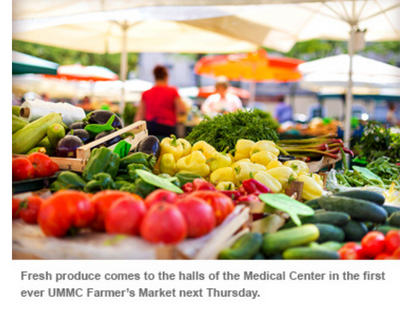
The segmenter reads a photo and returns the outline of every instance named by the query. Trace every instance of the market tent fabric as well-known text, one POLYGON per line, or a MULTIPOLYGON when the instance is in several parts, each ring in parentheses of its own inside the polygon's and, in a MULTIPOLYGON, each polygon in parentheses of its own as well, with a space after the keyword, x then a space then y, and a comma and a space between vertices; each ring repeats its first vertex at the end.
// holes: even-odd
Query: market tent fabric
MULTIPOLYGON (((317 92, 322 90, 326 93, 331 87, 332 91, 338 91, 345 94, 348 85, 349 59, 349 55, 338 55, 308 62, 299 65, 299 70, 303 73, 304 77, 300 83, 300 87, 317 92)), ((377 89, 388 88, 400 88, 400 68, 378 61, 358 55, 353 55, 353 66, 352 70, 353 94, 356 87, 359 93, 362 88, 366 89, 362 92, 376 93, 377 89)))
POLYGON ((12 51, 12 75, 19 74, 37 73, 40 74, 49 74, 53 75, 57 74, 57 69, 59 66, 59 64, 38 58, 33 56, 18 52, 12 51))
POLYGON ((124 82, 119 80, 117 81, 101 81, 93 83, 92 94, 92 98, 99 98, 108 100, 113 101, 119 101, 121 97, 121 92, 124 87, 125 94, 125 100, 131 102, 135 102, 141 100, 141 93, 151 88, 154 85, 151 82, 139 79, 131 79, 124 82))
MULTIPOLYGON (((212 94, 216 93, 216 89, 214 85, 208 85, 210 86, 194 87, 187 87, 179 88, 179 94, 183 97, 187 97, 194 98, 198 97, 202 98, 206 98, 212 94)), ((250 98, 250 94, 247 90, 235 87, 230 86, 228 89, 228 92, 236 95, 241 98, 246 99, 250 98)))
POLYGON ((72 65, 65 65, 59 66, 57 70, 57 74, 55 77, 63 79, 71 80, 94 81, 114 81, 118 80, 118 75, 113 72, 107 68, 99 66, 85 66, 78 64, 72 65))

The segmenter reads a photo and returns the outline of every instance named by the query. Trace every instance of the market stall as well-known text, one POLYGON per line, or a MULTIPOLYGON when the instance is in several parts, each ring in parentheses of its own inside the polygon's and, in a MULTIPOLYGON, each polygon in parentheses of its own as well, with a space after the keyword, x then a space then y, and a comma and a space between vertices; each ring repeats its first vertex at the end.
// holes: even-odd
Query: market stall
MULTIPOLYGON (((396 243, 400 232, 400 170, 398 152, 400 145, 398 134, 389 134, 376 127, 372 129, 384 136, 392 151, 373 158, 368 157, 368 167, 354 166, 349 168, 344 154, 354 155, 341 139, 329 134, 310 139, 278 140, 276 124, 257 110, 241 110, 204 120, 185 138, 167 137, 160 142, 156 137, 149 135, 144 120, 125 127, 117 114, 109 111, 95 110, 86 115, 80 108, 60 103, 50 103, 37 100, 27 102, 13 112, 13 259, 296 259, 399 259, 400 244, 396 243), (332 167, 342 158, 344 166, 338 170, 332 167)), ((371 143, 366 130, 362 146, 365 150, 359 156, 368 156, 371 143)))

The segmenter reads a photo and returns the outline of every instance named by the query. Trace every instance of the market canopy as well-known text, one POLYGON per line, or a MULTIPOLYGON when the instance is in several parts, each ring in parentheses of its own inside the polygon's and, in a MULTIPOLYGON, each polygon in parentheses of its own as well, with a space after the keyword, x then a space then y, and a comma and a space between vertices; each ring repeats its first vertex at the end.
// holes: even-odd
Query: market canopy
MULTIPOLYGON (((348 82, 349 63, 350 65, 349 55, 338 55, 308 62, 299 65, 299 70, 303 73, 304 77, 300 83, 301 87, 310 90, 317 92, 328 92, 330 87, 332 89, 331 93, 337 92, 346 93, 348 82)), ((378 61, 354 54, 353 59, 352 77, 353 87, 353 93, 355 93, 355 88, 358 88, 358 94, 361 88, 366 89, 362 92, 376 93, 377 89, 388 88, 400 88, 400 68, 378 61)))
POLYGON ((49 74, 53 75, 57 74, 57 69, 59 66, 59 64, 38 58, 33 56, 18 52, 12 51, 12 75, 19 74, 35 73, 40 74, 49 74))
POLYGON ((80 64, 76 64, 72 65, 65 65, 59 66, 57 70, 57 74, 54 78, 68 79, 66 80, 89 81, 114 81, 118 80, 118 75, 107 68, 99 66, 84 66, 80 64))

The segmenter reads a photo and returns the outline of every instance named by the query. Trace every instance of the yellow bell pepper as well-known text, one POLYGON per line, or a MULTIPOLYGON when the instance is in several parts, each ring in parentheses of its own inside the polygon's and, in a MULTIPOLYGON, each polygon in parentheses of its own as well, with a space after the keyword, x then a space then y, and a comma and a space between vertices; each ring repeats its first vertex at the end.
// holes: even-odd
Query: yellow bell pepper
POLYGON ((223 191, 228 190, 235 190, 235 184, 231 182, 228 182, 224 181, 226 182, 221 182, 217 184, 216 189, 219 190, 223 191))
POLYGON ((251 147, 250 154, 251 155, 252 155, 258 152, 264 151, 268 151, 275 155, 276 156, 278 156, 280 152, 273 141, 262 140, 257 142, 251 147))
POLYGON ((269 188, 273 193, 277 193, 281 192, 282 188, 282 186, 280 182, 268 173, 264 171, 260 171, 255 175, 254 179, 260 182, 269 188))
POLYGON ((213 153, 217 151, 216 150, 215 148, 204 141, 197 141, 192 147, 192 152, 198 151, 202 152, 206 159, 206 160, 210 159, 213 153))
POLYGON ((212 172, 220 168, 227 167, 229 167, 232 163, 232 161, 230 157, 226 152, 228 148, 226 148, 223 152, 219 152, 215 151, 212 155, 210 159, 207 160, 207 164, 208 163, 210 167, 210 171, 212 172))
POLYGON ((230 165, 231 168, 235 169, 239 164, 240 163, 242 162, 251 163, 251 160, 247 158, 246 159, 242 159, 235 162, 230 165))
POLYGON ((177 138, 177 142, 182 144, 183 152, 182 157, 189 155, 191 152, 191 148, 192 148, 190 143, 185 139, 181 138, 179 138, 178 140, 177 138))
POLYGON ((266 167, 262 166, 262 165, 244 162, 239 162, 235 168, 234 167, 235 177, 235 183, 238 187, 244 180, 247 180, 253 178, 256 174, 257 173, 261 171, 266 171, 266 167))
POLYGON ((234 171, 231 167, 222 167, 224 168, 220 168, 211 173, 210 178, 210 182, 215 185, 216 185, 222 182, 235 182, 235 178, 234 171))
POLYGON ((236 144, 235 149, 235 155, 234 157, 235 161, 238 161, 242 159, 250 158, 250 151, 254 143, 253 141, 244 139, 239 139, 236 144))
POLYGON ((267 174, 268 172, 269 174, 280 182, 282 186, 282 189, 284 189, 288 186, 291 181, 296 180, 298 176, 297 175, 295 171, 291 168, 286 166, 280 166, 282 167, 278 167, 267 170, 267 174))
POLYGON ((309 168, 307 164, 303 161, 297 160, 289 160, 291 161, 286 161, 283 165, 291 168, 299 175, 304 173, 308 173, 309 172, 309 168))
POLYGON ((304 175, 300 175, 298 179, 298 181, 302 182, 304 183, 302 193, 302 199, 307 200, 305 201, 310 200, 318 198, 323 195, 323 190, 322 186, 317 183, 312 177, 304 175))
POLYGON ((266 167, 272 161, 277 161, 278 159, 278 157, 269 151, 261 151, 253 154, 250 159, 252 163, 254 163, 262 165, 266 167))
POLYGON ((267 170, 283 166, 283 165, 280 161, 276 160, 269 162, 267 166, 267 170))
POLYGON ((323 180, 322 180, 320 175, 315 173, 311 173, 310 176, 311 177, 322 187, 323 187, 323 180))
POLYGON ((202 177, 204 177, 208 176, 210 172, 210 168, 209 167, 206 163, 206 158, 201 151, 194 151, 189 155, 181 158, 177 161, 176 166, 178 171, 188 171, 192 173, 198 174, 202 177))
POLYGON ((175 159, 172 153, 166 153, 161 157, 160 168, 161 173, 166 173, 172 176, 177 172, 175 159))
POLYGON ((160 144, 161 148, 161 156, 164 154, 169 153, 173 154, 175 161, 177 161, 182 157, 183 151, 183 147, 181 143, 177 142, 176 136, 171 134, 171 138, 164 138, 161 142, 160 144))

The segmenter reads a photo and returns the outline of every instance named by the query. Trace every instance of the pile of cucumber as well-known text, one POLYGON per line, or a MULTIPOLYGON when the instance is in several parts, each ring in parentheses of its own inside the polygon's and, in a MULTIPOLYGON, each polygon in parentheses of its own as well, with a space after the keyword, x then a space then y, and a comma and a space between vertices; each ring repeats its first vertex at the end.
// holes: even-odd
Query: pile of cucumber
POLYGON ((400 230, 400 208, 384 205, 385 197, 379 193, 357 190, 352 190, 330 195, 326 195, 305 203, 316 211, 313 216, 301 217, 302 225, 298 226, 291 220, 287 221, 279 230, 273 233, 265 233, 251 232, 244 235, 231 247, 219 252, 219 259, 340 259, 338 251, 344 243, 350 241, 359 242, 370 230, 378 230, 385 234, 390 230, 400 230))

